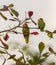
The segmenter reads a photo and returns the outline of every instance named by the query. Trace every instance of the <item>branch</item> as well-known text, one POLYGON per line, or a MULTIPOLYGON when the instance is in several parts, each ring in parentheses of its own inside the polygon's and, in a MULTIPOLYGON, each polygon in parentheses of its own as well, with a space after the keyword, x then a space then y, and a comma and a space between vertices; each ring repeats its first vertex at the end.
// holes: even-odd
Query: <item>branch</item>
POLYGON ((26 63, 26 60, 25 60, 23 52, 20 50, 20 49, 19 47, 19 51, 22 55, 24 60, 24 63, 26 63))
MULTIPOLYGON (((26 18, 22 23, 19 23, 20 24, 12 28, 7 30, 0 31, 0 33, 3 33, 3 32, 11 32, 11 30, 15 29, 15 28, 23 28, 22 26, 19 26, 28 20, 30 20, 30 18, 26 18)), ((37 27, 29 27, 29 29, 39 29, 37 27)), ((12 31, 13 33, 14 31, 12 31)), ((19 20, 18 20, 19 21, 19 20)), ((24 28, 25 28, 25 27, 24 28)), ((20 34, 21 34, 21 33, 20 34)))
POLYGON ((9 31, 14 29, 20 26, 18 25, 10 29, 6 30, 0 31, 0 33, 6 32, 10 32, 9 31))
POLYGON ((6 61, 6 59, 4 59, 4 61, 2 65, 4 65, 6 61))
MULTIPOLYGON (((7 49, 6 51, 5 49, 7 55, 8 54, 10 57, 11 55, 11 54, 7 52, 7 49)), ((17 59, 15 58, 12 59, 15 61, 17 61, 17 59)))

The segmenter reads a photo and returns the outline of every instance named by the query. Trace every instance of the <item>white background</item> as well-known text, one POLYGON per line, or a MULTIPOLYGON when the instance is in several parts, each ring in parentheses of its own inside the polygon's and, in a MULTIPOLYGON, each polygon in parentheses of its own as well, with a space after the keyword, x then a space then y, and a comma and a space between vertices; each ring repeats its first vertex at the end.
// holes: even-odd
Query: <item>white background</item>
MULTIPOLYGON (((0 7, 3 5, 7 5, 11 3, 15 4, 14 5, 14 8, 19 12, 20 16, 19 15, 20 19, 23 19, 25 15, 25 10, 26 12, 30 10, 34 11, 33 19, 37 22, 37 19, 41 17, 43 18, 46 24, 45 30, 46 29, 52 31, 56 29, 56 0, 0 0, 0 7)), ((45 33, 41 33, 41 31, 38 36, 30 36, 30 40, 28 45, 33 49, 37 49, 38 51, 37 47, 38 43, 42 41, 43 42, 46 44, 46 50, 49 46, 53 47, 53 48, 56 52, 56 36, 55 34, 53 39, 48 38, 46 34, 45 33)), ((16 35, 12 34, 10 39, 8 40, 8 44, 12 46, 10 47, 12 47, 16 45, 15 43, 19 43, 20 45, 25 44, 24 39, 22 35, 16 35), (14 42, 12 44, 11 43, 10 41, 14 42)), ((0 22, 0 30, 7 29, 8 26, 6 25, 10 25, 12 27, 13 26, 13 22, 8 21, 4 21, 1 17, 0 22)), ((52 62, 53 61, 55 60, 56 62, 56 57, 51 58, 53 57, 51 57, 50 62, 52 58, 52 62)), ((9 17, 9 15, 7 14, 5 15, 9 17)), ((17 23, 14 23, 14 26, 16 24, 17 26, 17 23)), ((10 65, 8 64, 10 63, 6 64, 6 65, 10 65)))

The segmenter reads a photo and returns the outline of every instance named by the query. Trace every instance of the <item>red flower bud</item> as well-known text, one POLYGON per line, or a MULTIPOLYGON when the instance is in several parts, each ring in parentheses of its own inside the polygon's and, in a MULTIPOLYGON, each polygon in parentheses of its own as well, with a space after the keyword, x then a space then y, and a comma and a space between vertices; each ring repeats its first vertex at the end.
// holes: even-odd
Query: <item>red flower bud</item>
POLYGON ((30 18, 33 14, 33 11, 28 11, 28 15, 30 18))
POLYGON ((6 41, 7 41, 9 37, 8 34, 6 34, 3 39, 6 41))
POLYGON ((37 32, 31 32, 31 34, 36 35, 40 34, 37 32))

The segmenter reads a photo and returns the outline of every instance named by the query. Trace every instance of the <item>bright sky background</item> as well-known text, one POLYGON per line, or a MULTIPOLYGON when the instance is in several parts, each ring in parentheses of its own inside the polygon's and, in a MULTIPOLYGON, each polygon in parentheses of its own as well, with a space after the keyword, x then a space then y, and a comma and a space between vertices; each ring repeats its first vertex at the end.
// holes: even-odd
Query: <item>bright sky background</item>
MULTIPOLYGON (((19 16, 22 19, 24 18, 24 15, 25 15, 25 10, 26 12, 30 10, 34 11, 33 19, 37 22, 37 19, 40 18, 41 16, 44 20, 46 22, 46 26, 45 29, 51 30, 52 31, 56 29, 56 0, 0 0, 0 8, 2 5, 8 5, 8 4, 13 3, 14 4, 14 8, 19 12, 20 16, 19 16)), ((53 39, 49 39, 45 33, 43 34, 43 33, 40 33, 38 36, 30 36, 30 41, 28 45, 30 44, 30 46, 32 49, 37 49, 37 46, 39 42, 43 41, 46 44, 46 48, 47 48, 47 46, 50 46, 51 45, 56 50, 56 36, 54 35, 54 38, 53 39), (45 34, 45 35, 44 35, 45 34)), ((23 44, 25 44, 24 39, 22 35, 15 35, 13 34, 11 35, 11 37, 9 41, 12 40, 15 46, 15 42, 17 42, 18 43, 19 41, 20 45, 23 43, 23 44), (14 40, 16 41, 14 42, 14 40)), ((2 30, 2 29, 7 29, 7 25, 14 26, 12 25, 13 23, 12 22, 6 21, 4 22, 4 20, 3 19, 0 19, 1 22, 0 22, 0 30, 2 30)), ((9 17, 9 15, 7 13, 6 16, 8 16, 9 17)), ((17 23, 14 23, 15 24, 17 25, 17 23)), ((56 60, 54 57, 53 59, 55 59, 56 60)))

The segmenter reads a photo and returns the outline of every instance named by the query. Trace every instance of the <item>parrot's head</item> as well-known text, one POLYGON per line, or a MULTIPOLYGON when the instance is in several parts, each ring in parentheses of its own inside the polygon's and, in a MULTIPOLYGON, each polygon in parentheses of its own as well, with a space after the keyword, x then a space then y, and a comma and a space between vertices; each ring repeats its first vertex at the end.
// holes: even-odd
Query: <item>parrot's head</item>
POLYGON ((25 23, 24 22, 23 27, 27 27, 27 23, 25 23))
POLYGON ((38 20, 39 22, 43 21, 43 18, 39 18, 38 20))

